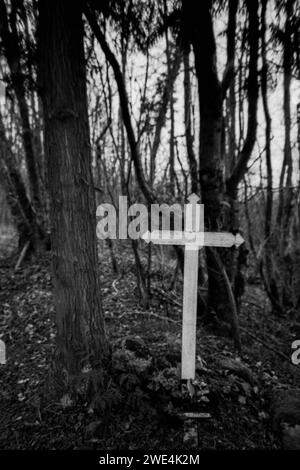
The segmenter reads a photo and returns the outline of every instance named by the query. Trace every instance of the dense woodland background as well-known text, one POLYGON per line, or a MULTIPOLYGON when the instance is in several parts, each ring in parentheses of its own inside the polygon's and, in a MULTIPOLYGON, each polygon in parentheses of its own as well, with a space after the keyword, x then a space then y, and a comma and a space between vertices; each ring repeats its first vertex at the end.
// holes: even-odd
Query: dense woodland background
POLYGON ((300 337, 300 158, 300 0, 115 0, 0 0, 0 242, 1 261, 0 270, 0 335, 7 345, 7 365, 0 370, 3 411, 0 421, 2 448, 82 448, 155 447, 175 448, 182 445, 201 448, 279 448, 281 416, 300 416, 300 396, 285 400, 299 381, 298 368, 291 364, 291 343, 300 337), (205 230, 240 232, 246 241, 239 249, 205 249, 200 252, 198 303, 198 337, 196 394, 191 403, 186 390, 180 391, 180 332, 182 292, 183 254, 181 249, 154 247, 139 240, 96 240, 96 206, 107 201, 118 207, 118 197, 127 195, 129 203, 185 203, 191 193, 198 194, 205 206, 205 230), (198 425, 197 443, 187 441, 177 412, 191 408, 211 414, 198 425), (270 409, 275 388, 275 396, 287 393, 274 408, 273 428, 270 409))

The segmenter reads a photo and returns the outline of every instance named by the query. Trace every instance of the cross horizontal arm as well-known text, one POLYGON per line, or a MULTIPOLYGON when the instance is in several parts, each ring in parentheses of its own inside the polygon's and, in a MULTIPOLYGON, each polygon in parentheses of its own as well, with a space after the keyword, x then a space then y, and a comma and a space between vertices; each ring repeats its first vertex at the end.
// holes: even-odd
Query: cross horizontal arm
POLYGON ((151 232, 147 231, 142 235, 142 239, 148 243, 151 242, 155 244, 172 245, 192 245, 201 247, 204 246, 227 247, 232 247, 234 244, 237 248, 245 241, 240 234, 235 235, 229 232, 203 232, 169 231, 162 231, 156 230, 151 232))

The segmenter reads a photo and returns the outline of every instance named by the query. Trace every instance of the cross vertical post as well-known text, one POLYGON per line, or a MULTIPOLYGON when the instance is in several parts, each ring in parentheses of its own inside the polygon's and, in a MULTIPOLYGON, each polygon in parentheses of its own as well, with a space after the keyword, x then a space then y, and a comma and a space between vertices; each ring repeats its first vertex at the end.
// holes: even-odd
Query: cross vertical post
MULTIPOLYGON (((185 244, 184 271, 183 294, 182 340, 181 367, 181 376, 182 380, 194 380, 195 376, 196 339, 197 305, 198 279, 198 269, 199 245, 195 244, 185 244)), ((185 205, 185 230, 186 234, 190 234, 191 238, 195 236, 195 233, 204 232, 204 219, 202 206, 196 203, 200 200, 196 195, 192 195, 188 198, 189 204, 185 205)))

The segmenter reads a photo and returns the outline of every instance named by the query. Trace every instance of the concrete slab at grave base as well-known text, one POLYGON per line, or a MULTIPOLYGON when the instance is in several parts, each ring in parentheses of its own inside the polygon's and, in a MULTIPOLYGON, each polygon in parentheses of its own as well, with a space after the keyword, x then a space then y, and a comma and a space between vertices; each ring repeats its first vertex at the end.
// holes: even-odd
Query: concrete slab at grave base
POLYGON ((280 434, 284 450, 300 450, 300 389, 281 390, 275 389, 273 393, 271 410, 273 418, 273 429, 280 434))

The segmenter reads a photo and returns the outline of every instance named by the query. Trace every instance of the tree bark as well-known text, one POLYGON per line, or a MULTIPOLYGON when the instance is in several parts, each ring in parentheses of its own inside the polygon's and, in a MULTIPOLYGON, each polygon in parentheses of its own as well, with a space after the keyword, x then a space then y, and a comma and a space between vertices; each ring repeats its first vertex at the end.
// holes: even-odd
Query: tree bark
POLYGON ((101 304, 99 280, 97 267, 95 197, 92 176, 86 89, 86 83, 81 2, 77 0, 39 0, 39 37, 40 49, 39 78, 44 110, 45 128, 45 152, 48 168, 48 183, 50 194, 50 207, 51 235, 53 258, 52 266, 57 328, 57 353, 55 366, 59 377, 63 372, 66 380, 62 382, 63 389, 73 386, 72 378, 78 376, 84 367, 98 368, 99 373, 103 373, 103 365, 108 353, 108 346, 105 333, 103 312, 101 304))

